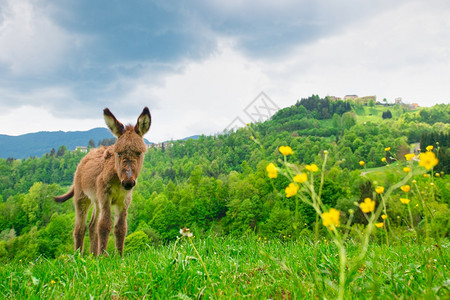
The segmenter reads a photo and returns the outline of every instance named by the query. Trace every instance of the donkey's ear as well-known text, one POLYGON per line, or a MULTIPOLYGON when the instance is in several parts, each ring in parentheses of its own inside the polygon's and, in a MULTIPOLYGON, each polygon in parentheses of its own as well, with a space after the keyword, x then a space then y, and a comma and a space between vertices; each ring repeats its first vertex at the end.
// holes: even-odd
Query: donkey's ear
POLYGON ((141 136, 145 135, 148 131, 150 127, 151 123, 151 117, 149 109, 146 106, 143 111, 139 117, 135 126, 135 132, 141 136))
POLYGON ((118 137, 122 135, 124 133, 125 129, 123 124, 117 120, 113 114, 112 114, 108 108, 105 108, 104 111, 104 116, 105 122, 108 127, 113 134, 114 136, 118 137))

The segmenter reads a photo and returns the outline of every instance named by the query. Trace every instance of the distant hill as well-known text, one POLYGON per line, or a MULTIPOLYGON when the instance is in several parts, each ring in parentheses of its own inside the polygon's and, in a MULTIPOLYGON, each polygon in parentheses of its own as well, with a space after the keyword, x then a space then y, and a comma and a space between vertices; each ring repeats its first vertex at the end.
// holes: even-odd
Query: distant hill
POLYGON ((191 136, 181 139, 183 141, 187 141, 185 140, 191 139, 195 140, 199 139, 200 135, 195 135, 191 136))
POLYGON ((61 131, 53 132, 42 132, 32 133, 16 136, 0 135, 0 158, 8 158, 10 157, 18 159, 32 157, 34 156, 39 157, 51 151, 53 147, 56 151, 61 145, 65 145, 70 150, 74 150, 76 146, 88 146, 89 140, 91 139, 95 141, 96 145, 100 140, 113 138, 113 136, 107 128, 95 128, 87 131, 81 131, 65 132, 61 131))

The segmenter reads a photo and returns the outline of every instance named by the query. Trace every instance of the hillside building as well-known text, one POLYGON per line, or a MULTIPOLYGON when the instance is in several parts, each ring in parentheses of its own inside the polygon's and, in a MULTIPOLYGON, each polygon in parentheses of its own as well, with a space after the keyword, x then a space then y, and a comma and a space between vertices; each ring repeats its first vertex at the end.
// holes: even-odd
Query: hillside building
POLYGON ((350 100, 354 100, 358 98, 358 96, 356 95, 347 95, 343 97, 345 98, 344 99, 345 101, 350 100))
POLYGON ((88 151, 88 147, 82 146, 76 146, 75 150, 73 151, 79 151, 83 153, 87 153, 88 151))

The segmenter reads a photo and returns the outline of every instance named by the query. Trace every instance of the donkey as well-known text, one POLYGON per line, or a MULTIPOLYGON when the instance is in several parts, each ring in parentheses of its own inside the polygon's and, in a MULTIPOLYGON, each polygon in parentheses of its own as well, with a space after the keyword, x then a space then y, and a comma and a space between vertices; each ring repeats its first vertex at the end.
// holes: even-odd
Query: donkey
POLYGON ((142 167, 147 148, 142 138, 148 131, 151 124, 151 117, 149 109, 145 107, 138 119, 135 126, 129 125, 125 126, 117 120, 108 108, 104 108, 104 119, 111 132, 118 138, 114 145, 91 150, 81 161, 77 167, 74 177, 74 181, 70 191, 63 195, 54 197, 55 202, 63 202, 73 197, 76 216, 75 225, 73 234, 75 251, 79 249, 83 253, 83 243, 87 227, 86 220, 89 209, 93 205, 93 209, 89 225, 90 253, 96 255, 103 254, 108 256, 106 250, 112 225, 111 214, 111 206, 114 206, 114 225, 115 245, 120 255, 123 255, 124 242, 127 231, 127 210, 132 200, 132 192, 142 167))

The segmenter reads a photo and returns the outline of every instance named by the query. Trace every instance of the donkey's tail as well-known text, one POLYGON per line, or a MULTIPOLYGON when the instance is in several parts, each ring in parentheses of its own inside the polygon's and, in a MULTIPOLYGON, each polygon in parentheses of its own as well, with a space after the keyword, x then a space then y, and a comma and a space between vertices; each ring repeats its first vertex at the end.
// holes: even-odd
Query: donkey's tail
POLYGON ((70 190, 70 191, 63 195, 54 197, 54 201, 57 202, 61 203, 66 201, 74 196, 74 187, 72 186, 70 190))

